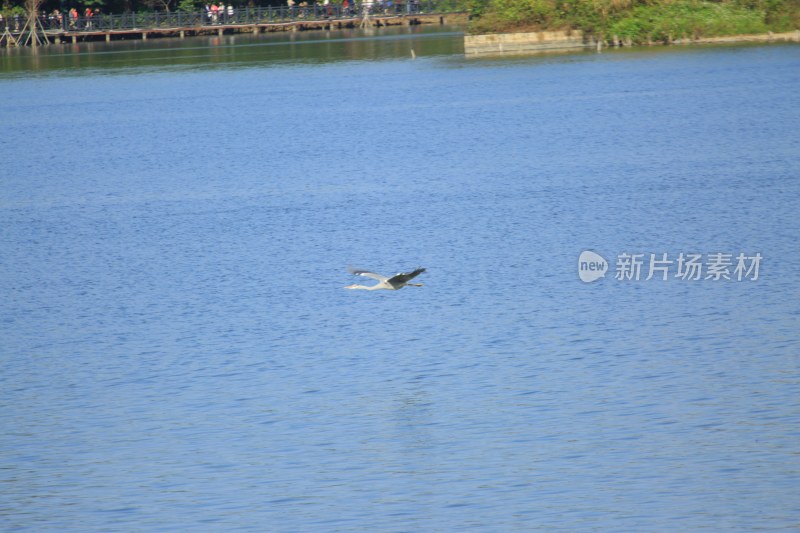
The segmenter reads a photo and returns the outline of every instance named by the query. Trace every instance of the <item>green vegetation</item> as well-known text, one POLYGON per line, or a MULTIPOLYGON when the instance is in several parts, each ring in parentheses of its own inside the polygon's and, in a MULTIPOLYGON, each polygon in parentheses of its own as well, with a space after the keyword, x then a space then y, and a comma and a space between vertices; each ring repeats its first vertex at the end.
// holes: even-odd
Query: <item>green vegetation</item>
POLYGON ((489 0, 473 6, 470 32, 475 33, 569 29, 577 29, 609 39, 615 37, 623 41, 635 43, 742 34, 791 31, 800 28, 800 0, 726 0, 720 1, 698 0, 489 0))

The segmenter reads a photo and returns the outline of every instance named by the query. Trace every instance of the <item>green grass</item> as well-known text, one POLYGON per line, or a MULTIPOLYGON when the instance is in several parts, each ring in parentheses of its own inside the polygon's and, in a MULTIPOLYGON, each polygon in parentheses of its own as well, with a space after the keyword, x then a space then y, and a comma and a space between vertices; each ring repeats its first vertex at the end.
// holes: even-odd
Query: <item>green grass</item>
POLYGON ((794 30, 800 28, 800 0, 732 0, 719 2, 700 0, 489 0, 473 18, 470 29, 471 33, 548 30, 569 28, 582 30, 608 39, 614 37, 635 43, 668 41, 681 38, 693 38, 794 30))
POLYGON ((754 33, 763 33, 770 31, 763 12, 732 5, 696 0, 686 0, 678 2, 649 6, 640 6, 633 9, 630 15, 609 25, 608 34, 635 42, 650 41, 667 41, 680 38, 691 38, 754 33))

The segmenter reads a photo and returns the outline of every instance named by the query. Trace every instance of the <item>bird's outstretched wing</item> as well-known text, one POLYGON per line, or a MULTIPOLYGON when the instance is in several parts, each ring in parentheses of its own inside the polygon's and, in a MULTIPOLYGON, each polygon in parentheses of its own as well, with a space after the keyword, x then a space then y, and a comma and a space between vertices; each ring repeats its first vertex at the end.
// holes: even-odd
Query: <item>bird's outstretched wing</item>
POLYGON ((418 268, 413 271, 405 273, 399 273, 388 279, 388 283, 395 287, 404 285, 405 284, 420 274, 427 270, 424 268, 418 268))
POLYGON ((368 277, 378 280, 380 282, 386 282, 389 278, 376 273, 351 267, 348 267, 348 271, 352 274, 357 275, 368 277))

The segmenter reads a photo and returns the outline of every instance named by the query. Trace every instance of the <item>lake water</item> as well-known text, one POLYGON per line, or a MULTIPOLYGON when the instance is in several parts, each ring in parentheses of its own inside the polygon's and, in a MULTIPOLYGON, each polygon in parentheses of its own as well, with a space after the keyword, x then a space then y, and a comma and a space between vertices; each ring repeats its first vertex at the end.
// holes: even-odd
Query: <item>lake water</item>
POLYGON ((0 55, 0 156, 0 529, 11 531, 717 531, 796 530, 800 525, 800 221, 800 96, 800 47, 788 45, 642 49, 521 58, 465 60, 458 28, 417 28, 388 31, 178 40, 51 47, 36 56, 20 49, 0 55), (353 281, 348 264, 388 274, 424 265, 423 286, 373 292, 343 290, 353 281), (716 253, 732 254, 728 280, 677 278, 679 254, 700 253, 705 279, 716 253), (578 277, 578 256, 591 249, 609 261, 605 278, 586 284, 578 277), (621 279, 624 254, 644 254, 640 279, 621 279), (761 258, 758 272, 736 272, 737 255, 761 258), (651 255, 674 262, 648 280, 651 255))

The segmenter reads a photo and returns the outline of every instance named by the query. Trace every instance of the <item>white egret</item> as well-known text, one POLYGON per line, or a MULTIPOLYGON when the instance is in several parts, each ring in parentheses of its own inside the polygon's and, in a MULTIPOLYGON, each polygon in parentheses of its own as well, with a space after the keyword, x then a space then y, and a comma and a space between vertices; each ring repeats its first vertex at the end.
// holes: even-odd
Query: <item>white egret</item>
POLYGON ((348 289, 377 290, 383 289, 386 290, 398 290, 407 285, 412 286, 424 286, 420 283, 408 283, 414 278, 427 270, 424 268, 418 268, 410 272, 403 273, 399 273, 391 277, 387 277, 376 273, 364 270, 356 269, 349 267, 348 271, 353 274, 372 278, 378 281, 378 283, 370 286, 355 284, 344 287, 348 289))

